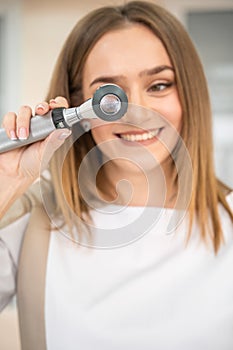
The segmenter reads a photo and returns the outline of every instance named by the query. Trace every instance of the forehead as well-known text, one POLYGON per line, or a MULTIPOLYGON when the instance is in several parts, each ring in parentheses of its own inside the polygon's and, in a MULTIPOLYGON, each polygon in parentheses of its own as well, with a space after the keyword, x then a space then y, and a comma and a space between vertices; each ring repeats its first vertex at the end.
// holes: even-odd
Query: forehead
POLYGON ((166 64, 171 64, 167 53, 164 46, 160 40, 150 29, 143 25, 139 24, 130 24, 120 29, 113 30, 103 35, 96 43, 89 54, 86 61, 84 69, 84 74, 94 74, 99 72, 102 74, 108 71, 113 74, 118 73, 124 69, 130 72, 130 68, 139 69, 151 68, 157 65, 166 64))

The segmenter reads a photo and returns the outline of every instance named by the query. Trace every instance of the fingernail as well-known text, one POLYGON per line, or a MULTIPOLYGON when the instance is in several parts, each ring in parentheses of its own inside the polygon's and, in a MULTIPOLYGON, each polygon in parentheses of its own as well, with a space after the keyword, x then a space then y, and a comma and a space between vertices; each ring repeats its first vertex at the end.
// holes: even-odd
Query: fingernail
POLYGON ((38 109, 44 111, 45 109, 44 105, 42 104, 38 104, 36 107, 37 111, 38 109))
POLYGON ((70 136, 71 135, 71 131, 69 130, 65 131, 64 131, 60 134, 59 134, 58 138, 59 140, 63 140, 70 136))
POLYGON ((10 139, 13 140, 17 140, 17 138, 16 134, 14 130, 10 130, 9 135, 10 133, 10 139))
POLYGON ((27 131, 25 127, 20 127, 18 134, 18 136, 20 140, 24 140, 27 139, 27 131))
POLYGON ((48 102, 51 103, 57 103, 55 99, 52 99, 48 102))

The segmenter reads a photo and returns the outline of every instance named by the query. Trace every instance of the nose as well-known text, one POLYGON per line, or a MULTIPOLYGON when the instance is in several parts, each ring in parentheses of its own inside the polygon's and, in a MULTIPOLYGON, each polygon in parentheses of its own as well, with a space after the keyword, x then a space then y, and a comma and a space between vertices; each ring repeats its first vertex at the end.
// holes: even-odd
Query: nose
POLYGON ((128 100, 130 104, 137 106, 145 107, 145 97, 144 97, 142 89, 135 84, 129 89, 127 93, 128 97, 128 100))
POLYGON ((138 86, 134 86, 127 91, 128 103, 128 109, 126 114, 121 118, 122 122, 123 122, 136 125, 142 125, 146 121, 151 118, 151 110, 148 105, 146 101, 146 97, 143 93, 142 88, 141 90, 138 86))

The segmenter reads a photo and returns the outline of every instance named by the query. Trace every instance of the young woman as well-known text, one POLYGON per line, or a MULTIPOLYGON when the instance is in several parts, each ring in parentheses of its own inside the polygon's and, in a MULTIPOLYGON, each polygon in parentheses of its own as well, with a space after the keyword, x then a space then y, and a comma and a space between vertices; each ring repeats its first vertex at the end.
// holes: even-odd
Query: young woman
MULTIPOLYGON (((215 177, 212 155, 211 112, 207 87, 201 63, 190 39, 181 24, 163 8, 152 3, 133 1, 122 6, 102 8, 91 12, 78 23, 66 41, 56 66, 47 98, 35 108, 36 114, 45 114, 51 109, 58 107, 78 106, 93 95, 97 88, 106 84, 117 84, 127 93, 129 104, 127 112, 120 121, 106 122, 96 119, 78 123, 72 130, 57 130, 43 141, 0 155, 2 228, 1 233, 0 304, 2 309, 17 291, 18 295, 23 348, 74 349, 193 349, 231 349, 233 345, 232 327, 233 323, 232 299, 233 285, 232 272, 233 254, 233 193, 215 177), (50 160, 51 179, 39 186, 45 211, 41 209, 31 210, 38 207, 33 184, 50 160)), ((28 137, 32 110, 27 106, 22 106, 18 114, 8 112, 2 124, 11 139, 28 137)))

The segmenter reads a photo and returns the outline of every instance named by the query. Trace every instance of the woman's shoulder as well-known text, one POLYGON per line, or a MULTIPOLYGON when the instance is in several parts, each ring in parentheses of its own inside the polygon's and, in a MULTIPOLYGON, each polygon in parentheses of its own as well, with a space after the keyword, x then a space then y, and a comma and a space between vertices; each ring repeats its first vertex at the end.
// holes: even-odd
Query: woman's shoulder
POLYGON ((34 183, 21 197, 16 200, 7 212, 0 221, 0 229, 2 229, 9 225, 10 225, 26 215, 32 211, 33 207, 40 206, 43 202, 43 193, 47 192, 46 193, 46 200, 49 196, 53 197, 51 188, 50 183, 44 180, 39 180, 34 183))
POLYGON ((29 199, 23 195, 22 197, 21 197, 16 201, 14 203, 11 207, 3 217, 0 222, 0 230, 2 230, 9 226, 10 226, 15 223, 19 220, 25 217, 31 210, 31 204, 29 199))

